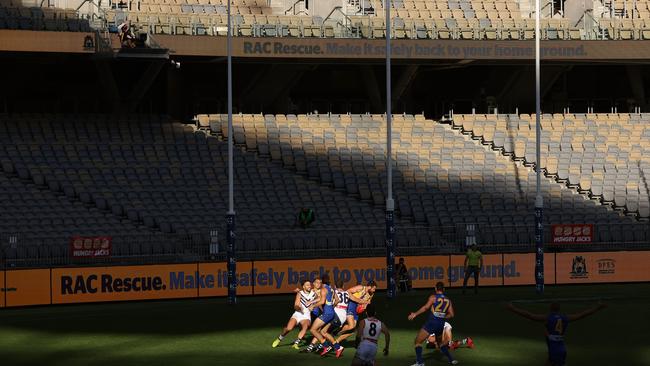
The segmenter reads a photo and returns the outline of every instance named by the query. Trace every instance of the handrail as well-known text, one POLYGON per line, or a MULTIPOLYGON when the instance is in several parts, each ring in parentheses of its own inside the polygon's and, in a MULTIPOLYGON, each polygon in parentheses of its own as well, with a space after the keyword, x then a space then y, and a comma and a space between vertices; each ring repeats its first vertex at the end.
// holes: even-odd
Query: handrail
POLYGON ((286 10, 285 10, 284 14, 287 15, 288 12, 291 11, 292 11, 293 15, 296 15, 296 13, 295 9, 296 5, 297 5, 302 2, 305 2, 305 0, 297 0, 291 7, 286 10))
POLYGON ((107 33, 106 28, 102 30, 95 30, 96 40, 96 49, 97 53, 111 53, 113 52, 112 48, 110 35, 106 34, 107 33))
MULTIPOLYGON (((348 24, 351 24, 352 22, 351 18, 349 18, 346 13, 342 11, 342 6, 335 6, 330 12, 323 20, 322 24, 321 25, 321 34, 324 34, 324 30, 325 24, 332 16, 336 11, 340 12, 343 16, 348 24)), ((347 29, 349 34, 350 32, 351 34, 350 29, 351 30, 349 25, 342 24, 341 22, 337 20, 336 24, 347 29)))

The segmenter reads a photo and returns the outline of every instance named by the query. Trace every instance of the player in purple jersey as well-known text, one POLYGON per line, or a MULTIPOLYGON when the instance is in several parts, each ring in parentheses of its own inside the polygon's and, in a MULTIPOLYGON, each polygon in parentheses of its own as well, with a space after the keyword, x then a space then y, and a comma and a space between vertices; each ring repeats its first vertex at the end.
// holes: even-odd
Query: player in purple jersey
POLYGON ((548 360, 547 365, 552 366, 564 366, 566 363, 567 350, 564 342, 564 337, 569 322, 575 321, 586 317, 607 306, 600 302, 596 305, 579 313, 571 314, 564 314, 560 313, 560 304, 555 302, 550 304, 550 312, 547 314, 535 314, 519 308, 515 307, 512 303, 508 304, 508 309, 518 315, 531 320, 545 323, 546 338, 548 350, 548 360))
MULTIPOLYGON (((429 296, 427 303, 415 312, 409 313, 408 320, 411 321, 421 314, 427 312, 428 317, 425 323, 418 332, 414 342, 416 357, 416 363, 411 366, 424 366, 422 354, 422 344, 431 334, 435 334, 437 339, 442 339, 445 322, 449 319, 454 317, 454 310, 450 299, 444 295, 444 285, 441 281, 436 284, 436 294, 429 296)), ((441 352, 447 357, 450 364, 458 364, 458 361, 454 359, 449 351, 449 345, 442 343, 440 347, 441 352)))

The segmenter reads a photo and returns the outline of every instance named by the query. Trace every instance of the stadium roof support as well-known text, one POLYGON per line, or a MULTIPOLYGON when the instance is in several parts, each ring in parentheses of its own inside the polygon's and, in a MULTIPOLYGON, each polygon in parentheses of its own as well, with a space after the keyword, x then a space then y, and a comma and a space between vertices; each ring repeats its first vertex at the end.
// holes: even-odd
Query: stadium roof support
MULTIPOLYGON (((99 58, 95 60, 96 68, 100 78, 102 85, 113 105, 112 108, 114 112, 134 112, 157 78, 167 61, 163 59, 153 60, 147 63, 145 68, 138 80, 132 82, 134 87, 127 93, 122 93, 118 87, 118 78, 131 77, 114 72, 113 63, 109 59, 99 58)), ((133 64, 135 68, 143 63, 138 62, 133 64)))

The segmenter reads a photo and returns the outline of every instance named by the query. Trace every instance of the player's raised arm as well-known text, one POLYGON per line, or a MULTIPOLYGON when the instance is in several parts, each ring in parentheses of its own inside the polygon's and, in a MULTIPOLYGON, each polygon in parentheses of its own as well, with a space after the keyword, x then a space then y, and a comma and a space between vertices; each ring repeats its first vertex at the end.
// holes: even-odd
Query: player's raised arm
POLYGON ((435 300, 435 296, 431 295, 428 300, 427 303, 415 312, 411 312, 408 316, 408 320, 412 320, 424 312, 430 309, 433 304, 435 300))
POLYGON ((509 303, 506 308, 514 313, 519 315, 530 320, 543 322, 546 321, 546 316, 542 314, 537 314, 531 313, 525 310, 518 308, 511 303, 509 303))
POLYGON ((294 303, 294 310, 300 312, 302 311, 301 302, 301 297, 300 293, 296 293, 296 295, 294 303))
POLYGON ((385 347, 383 351, 384 356, 388 356, 389 352, 390 340, 390 333, 385 323, 382 322, 381 331, 381 333, 383 333, 385 337, 385 347))
POLYGON ((578 313, 572 314, 567 315, 567 319, 570 321, 574 321, 582 319, 608 306, 600 302, 594 306, 583 311, 578 313))
POLYGON ((325 304, 327 295, 327 289, 324 287, 323 286, 320 290, 320 295, 318 301, 315 305, 315 307, 323 306, 325 304))
POLYGON ((360 298, 355 295, 355 293, 362 291, 364 286, 362 285, 357 285, 347 290, 349 300, 359 304, 367 304, 370 302, 368 301, 360 298))

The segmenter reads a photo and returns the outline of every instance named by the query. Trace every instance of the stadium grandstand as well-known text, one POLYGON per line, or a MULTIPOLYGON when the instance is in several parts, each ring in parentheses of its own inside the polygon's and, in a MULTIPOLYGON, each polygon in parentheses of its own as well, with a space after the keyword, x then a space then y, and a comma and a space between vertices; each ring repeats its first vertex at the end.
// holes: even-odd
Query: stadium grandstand
POLYGON ((570 365, 650 365, 650 354, 644 341, 650 327, 650 247, 650 0, 0 0, 0 349, 3 365, 325 365, 374 364, 374 353, 384 366, 436 364, 500 365, 565 364, 567 341, 570 365), (602 329, 616 329, 624 338, 624 350, 603 347, 602 329), (516 315, 546 324, 545 342, 516 315))

